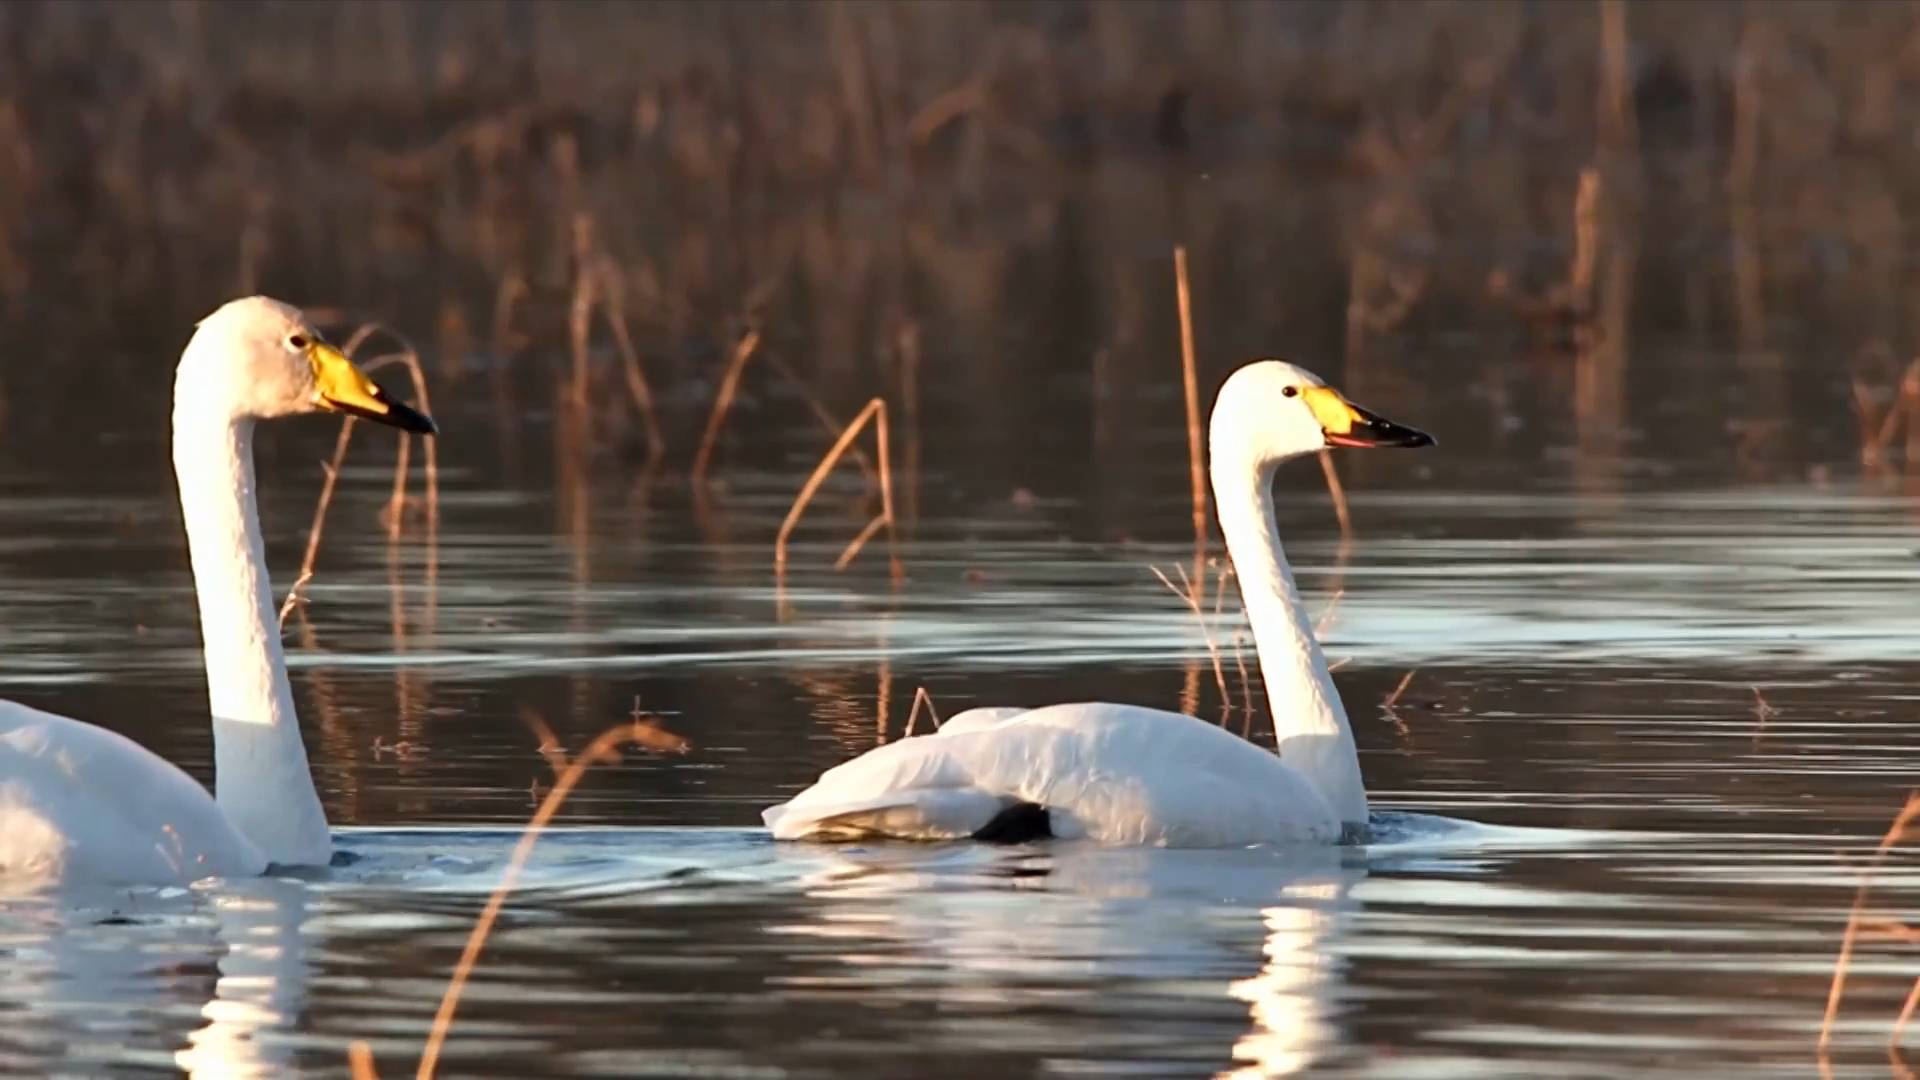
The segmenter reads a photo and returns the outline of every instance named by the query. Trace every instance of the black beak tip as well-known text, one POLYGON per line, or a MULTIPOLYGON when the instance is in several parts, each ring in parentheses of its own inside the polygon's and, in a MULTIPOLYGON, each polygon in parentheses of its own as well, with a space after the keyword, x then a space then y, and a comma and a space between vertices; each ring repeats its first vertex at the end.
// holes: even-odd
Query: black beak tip
POLYGON ((390 402, 388 420, 393 426, 412 433, 431 436, 439 434, 437 425, 432 418, 406 405, 390 402))

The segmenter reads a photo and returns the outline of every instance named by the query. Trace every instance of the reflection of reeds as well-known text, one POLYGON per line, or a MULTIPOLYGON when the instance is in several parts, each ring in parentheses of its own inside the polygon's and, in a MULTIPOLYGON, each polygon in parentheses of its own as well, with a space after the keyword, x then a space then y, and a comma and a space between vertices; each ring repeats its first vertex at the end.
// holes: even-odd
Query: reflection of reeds
POLYGON ((903 579, 904 573, 898 557, 892 494, 885 400, 875 397, 849 423, 806 481, 781 526, 775 541, 775 572, 777 584, 783 588, 788 560, 788 543, 793 530, 826 477, 870 420, 876 431, 881 510, 844 550, 834 566, 843 570, 870 537, 882 528, 888 532, 890 575, 896 583, 903 579))

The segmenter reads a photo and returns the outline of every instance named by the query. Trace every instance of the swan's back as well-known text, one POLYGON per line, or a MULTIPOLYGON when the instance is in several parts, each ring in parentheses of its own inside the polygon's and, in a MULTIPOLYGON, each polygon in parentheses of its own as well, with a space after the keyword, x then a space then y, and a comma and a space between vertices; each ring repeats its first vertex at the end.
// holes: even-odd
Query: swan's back
POLYGON ((71 882, 188 882, 211 875, 259 874, 267 862, 234 828, 205 789, 177 767, 115 732, 0 699, 0 888, 71 882))
POLYGON ((1215 847, 1274 842, 1334 842, 1342 831, 1337 816, 1312 784, 1273 754, 1208 723, 1176 713, 1119 704, 1081 703, 1026 710, 975 710, 958 715, 938 733, 884 745, 824 773, 812 787, 763 815, 770 830, 781 840, 886 836, 907 839, 958 839, 975 835, 1006 809, 1025 803, 1046 808, 1052 835, 1124 845, 1215 847))

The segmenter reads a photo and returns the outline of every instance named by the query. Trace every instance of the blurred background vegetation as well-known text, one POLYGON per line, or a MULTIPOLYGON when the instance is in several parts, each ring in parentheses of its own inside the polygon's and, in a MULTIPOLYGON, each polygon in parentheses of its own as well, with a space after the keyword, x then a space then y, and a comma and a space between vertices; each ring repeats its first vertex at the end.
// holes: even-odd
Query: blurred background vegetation
MULTIPOLYGON (((304 3, 7 3, 0 13, 0 446, 18 453, 86 408, 154 424, 190 321, 234 294, 259 289, 332 314, 343 329, 377 316, 413 335, 433 384, 458 400, 575 402, 597 455, 690 459, 723 367, 744 332, 842 419, 877 392, 915 408, 923 391, 1014 433, 1062 422, 1119 443, 1144 415, 1102 412, 1103 387, 1145 381, 1178 396, 1170 250, 1191 249, 1204 393, 1237 359, 1278 350, 1343 379, 1361 400, 1466 388, 1486 417, 1466 439, 1505 440, 1524 415, 1604 456, 1675 408, 1703 453, 1759 470, 1861 450, 1880 461, 1900 453, 1900 375, 1915 347, 1913 225, 1920 188, 1920 6, 1888 3, 1097 3, 304 3), (650 394, 662 415, 660 444, 647 437, 638 404, 650 394), (585 348, 570 347, 586 306, 585 348)), ((722 460, 752 456, 752 439, 730 434, 722 460)))

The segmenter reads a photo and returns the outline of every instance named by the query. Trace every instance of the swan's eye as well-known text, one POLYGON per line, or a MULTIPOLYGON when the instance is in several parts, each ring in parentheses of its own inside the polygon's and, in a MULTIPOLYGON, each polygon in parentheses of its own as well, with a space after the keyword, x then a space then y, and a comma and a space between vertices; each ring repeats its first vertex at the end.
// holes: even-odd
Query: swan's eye
POLYGON ((303 351, 310 345, 310 340, 307 336, 297 333, 289 336, 286 342, 289 349, 295 351, 303 351))
POLYGON ((1299 391, 1298 387, 1289 385, 1283 389, 1283 395, 1290 398, 1298 396, 1299 391))

